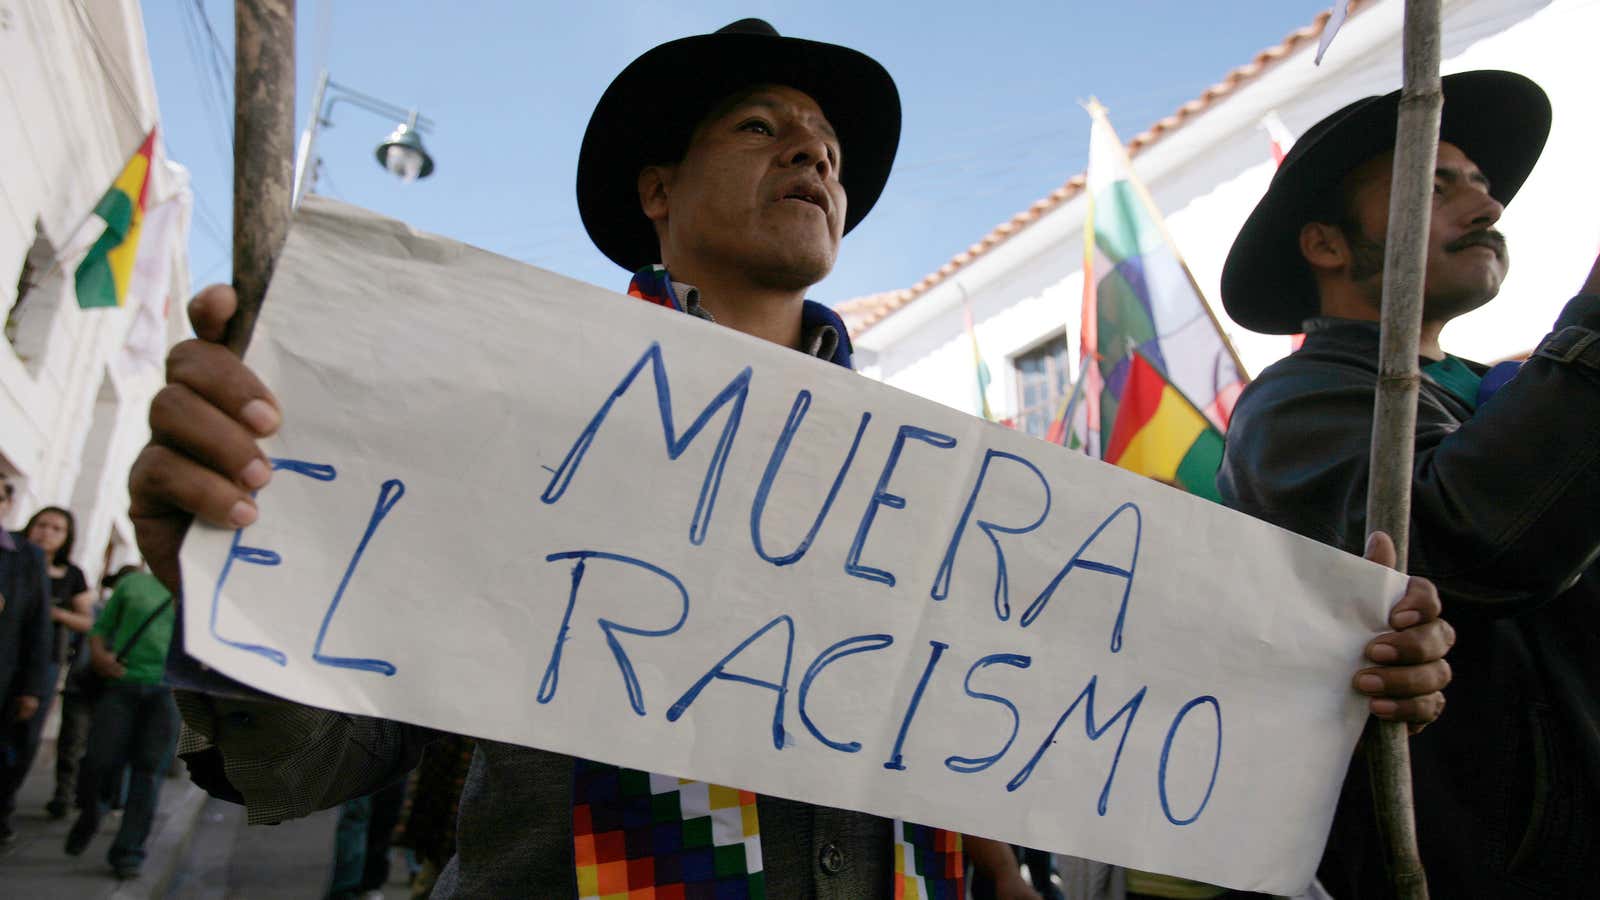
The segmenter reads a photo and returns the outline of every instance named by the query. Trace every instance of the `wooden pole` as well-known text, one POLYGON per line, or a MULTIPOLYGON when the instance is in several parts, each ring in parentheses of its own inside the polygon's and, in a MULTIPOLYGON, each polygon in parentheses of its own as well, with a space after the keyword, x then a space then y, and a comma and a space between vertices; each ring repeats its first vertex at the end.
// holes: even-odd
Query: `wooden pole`
MULTIPOLYGON (((1406 0, 1404 22, 1404 81, 1399 107, 1385 255, 1378 383, 1376 388, 1367 509, 1368 530, 1385 530, 1395 541, 1398 570, 1406 571, 1417 400, 1420 381, 1418 352, 1431 207, 1443 99, 1440 72, 1440 0, 1406 0)), ((1407 728, 1404 724, 1371 719, 1365 742, 1374 798, 1396 896, 1408 900, 1429 896, 1416 841, 1407 728)))
POLYGON ((277 258, 284 245, 290 219, 294 161, 295 33, 295 0, 235 0, 235 83, 233 229, 233 284, 239 304, 228 325, 223 343, 241 357, 247 347, 277 258))
MULTIPOLYGON (((1079 404, 1086 392, 1088 373, 1089 367, 1095 363, 1086 353, 1081 355, 1078 377, 1066 403, 1061 409, 1058 417, 1063 423, 1067 439, 1063 445, 1070 441, 1072 422, 1079 404)), ((1089 454, 1089 443, 1086 426, 1086 433, 1084 437, 1084 453, 1089 454)))

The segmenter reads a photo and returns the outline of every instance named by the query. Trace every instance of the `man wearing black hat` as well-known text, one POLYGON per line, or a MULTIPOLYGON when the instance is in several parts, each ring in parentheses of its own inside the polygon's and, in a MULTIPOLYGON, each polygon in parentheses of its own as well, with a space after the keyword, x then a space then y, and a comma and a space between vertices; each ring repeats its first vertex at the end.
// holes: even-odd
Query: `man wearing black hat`
MULTIPOLYGON (((853 49, 779 36, 766 22, 745 19, 722 30, 657 46, 629 65, 602 95, 583 139, 577 182, 580 212, 592 239, 607 256, 635 275, 628 293, 848 367, 851 347, 839 317, 804 294, 832 268, 840 238, 864 218, 883 189, 899 142, 900 106, 894 82, 878 63, 853 49)), ((659 888, 663 897, 815 897, 962 896, 961 837, 937 829, 633 771, 534 749, 481 740, 462 796, 457 853, 437 882, 434 896, 608 896, 659 888)), ((198 784, 247 805, 251 822, 281 821, 370 792, 413 767, 432 733, 415 726, 333 713, 267 699, 243 701, 184 691, 179 704, 194 735, 182 749, 198 784)), ((174 383, 152 405, 153 440, 130 479, 141 547, 155 570, 175 582, 177 549, 187 513, 240 527, 256 517, 249 495, 271 476, 254 439, 274 431, 280 418, 271 395, 241 363, 201 339, 176 348, 169 367, 174 383)), ((233 308, 232 292, 219 286, 197 296, 191 312, 200 338, 214 340, 233 308)))
MULTIPOLYGON (((1459 639, 1451 655, 1450 715, 1411 741, 1419 846, 1434 897, 1592 896, 1600 879, 1600 566, 1600 261, 1533 355, 1508 382, 1440 349, 1442 326, 1494 298, 1508 269, 1506 242, 1493 226, 1535 164, 1549 130, 1551 109, 1542 89, 1512 72, 1480 71, 1447 76, 1425 276, 1409 561, 1412 572, 1435 580, 1459 639)), ((1363 545, 1384 256, 1397 93, 1355 102, 1315 125, 1293 148, 1230 251, 1223 273, 1223 302, 1235 321, 1265 333, 1307 333, 1302 349, 1263 372, 1237 403, 1218 485, 1227 504, 1352 553, 1363 545)), ((1319 877, 1336 897, 1384 897, 1386 876, 1363 763, 1352 765, 1319 877)))
MULTIPOLYGON (((832 268, 840 240, 871 208, 886 182, 899 137, 899 99, 892 80, 876 61, 843 47, 781 37, 765 22, 745 19, 718 32, 663 44, 628 65, 601 97, 584 138, 578 169, 578 200, 585 226, 602 252, 635 275, 629 293, 848 367, 850 343, 840 318, 804 294, 832 268)), ((593 896, 658 886, 663 896, 878 898, 894 896, 961 897, 962 845, 959 835, 879 817, 695 784, 528 748, 480 740, 461 803, 457 854, 439 880, 436 896, 593 896)), ((153 439, 131 474, 132 511, 142 550, 159 576, 177 585, 177 548, 191 515, 236 528, 255 521, 252 493, 271 477, 256 440, 275 431, 281 418, 273 396, 243 365, 215 343, 234 307, 231 289, 215 286, 199 295, 190 309, 200 339, 177 346, 169 359, 170 384, 152 404, 153 439)), ((279 821, 370 792, 414 765, 431 733, 422 728, 266 700, 243 701, 183 691, 179 704, 194 735, 182 749, 197 783, 247 805, 251 822, 279 821)), ((1418 581, 1400 605, 1415 612, 1418 625, 1374 641, 1395 650, 1396 665, 1374 669, 1386 684, 1370 693, 1402 697, 1396 717, 1425 721, 1435 716, 1445 632, 1431 588, 1418 581)), ((1024 896, 1012 861, 1005 896, 1024 896)), ((212 676, 206 691, 242 690, 212 676)), ((987 856, 1001 875, 1008 854, 987 856)))

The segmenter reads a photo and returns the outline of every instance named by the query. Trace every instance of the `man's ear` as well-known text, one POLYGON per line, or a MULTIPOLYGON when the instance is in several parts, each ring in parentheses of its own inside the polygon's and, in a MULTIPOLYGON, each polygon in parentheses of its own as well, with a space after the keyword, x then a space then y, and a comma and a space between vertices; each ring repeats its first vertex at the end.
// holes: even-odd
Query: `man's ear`
POLYGON ((637 188, 642 210, 651 221, 659 225, 666 220, 668 213, 668 195, 672 171, 670 166, 652 165, 641 170, 637 180, 637 188))
POLYGON ((1299 248, 1303 257, 1314 271, 1332 271, 1347 265, 1349 261, 1349 247, 1342 230, 1335 224, 1315 222, 1309 222, 1302 226, 1299 236, 1299 248))

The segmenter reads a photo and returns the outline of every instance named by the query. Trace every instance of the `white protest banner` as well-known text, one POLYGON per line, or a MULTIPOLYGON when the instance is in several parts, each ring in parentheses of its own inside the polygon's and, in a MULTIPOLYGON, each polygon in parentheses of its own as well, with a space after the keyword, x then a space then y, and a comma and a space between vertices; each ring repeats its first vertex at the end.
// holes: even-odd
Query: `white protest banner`
POLYGON ((280 261, 248 361, 281 398, 286 424, 266 448, 277 464, 256 524, 239 532, 195 528, 183 551, 188 651, 226 675, 295 701, 583 756, 616 764, 873 813, 1240 888, 1293 894, 1310 881, 1366 707, 1348 683, 1403 585, 1401 576, 1153 482, 733 331, 494 256, 319 197, 307 197, 280 261))

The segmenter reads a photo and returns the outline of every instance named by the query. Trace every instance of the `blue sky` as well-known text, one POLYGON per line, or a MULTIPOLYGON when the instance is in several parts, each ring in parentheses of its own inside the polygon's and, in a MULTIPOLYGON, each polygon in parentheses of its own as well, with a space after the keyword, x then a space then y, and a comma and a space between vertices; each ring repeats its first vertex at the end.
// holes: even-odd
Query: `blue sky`
MULTIPOLYGON (((911 284, 1083 168, 1089 123, 1078 102, 1094 94, 1126 140, 1331 5, 1330 0, 1231 0, 1225 3, 1167 0, 878 3, 854 0, 671 3, 648 0, 599 0, 585 4, 491 0, 362 0, 299 0, 297 123, 303 128, 317 70, 325 64, 335 81, 403 107, 417 107, 437 125, 424 139, 438 166, 431 178, 404 185, 379 167, 372 152, 396 122, 342 103, 318 139, 324 168, 318 191, 481 247, 620 291, 627 277, 589 244, 578 217, 573 188, 577 148, 594 103, 614 75, 645 49, 675 37, 711 31, 745 15, 766 18, 783 33, 852 46, 880 60, 898 81, 905 120, 896 168, 873 214, 845 240, 837 268, 812 294, 828 303, 911 284)), ((143 7, 169 156, 191 168, 198 209, 191 240, 191 271, 196 285, 227 280, 231 189, 232 2, 228 0, 145 0, 143 7)))

